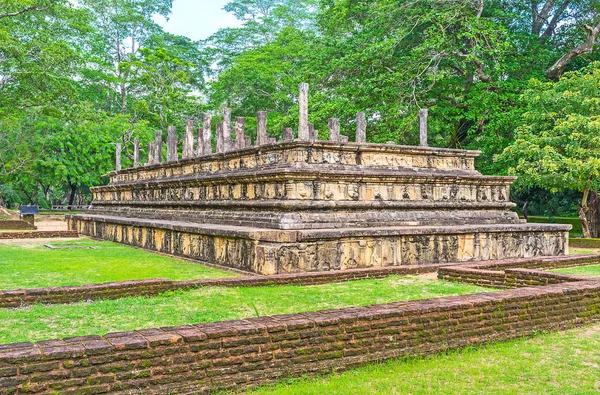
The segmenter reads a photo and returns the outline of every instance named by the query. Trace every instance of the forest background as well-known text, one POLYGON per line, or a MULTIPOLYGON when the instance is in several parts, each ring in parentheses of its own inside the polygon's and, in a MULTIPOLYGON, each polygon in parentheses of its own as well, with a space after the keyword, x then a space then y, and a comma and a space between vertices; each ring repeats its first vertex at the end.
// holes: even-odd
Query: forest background
POLYGON ((432 146, 482 150, 476 166, 486 175, 519 175, 511 198, 521 207, 526 204, 530 213, 544 215, 579 215, 589 235, 600 237, 599 190, 600 154, 600 55, 596 43, 600 30, 600 0, 231 0, 224 8, 240 21, 239 27, 222 29, 200 42, 168 33, 156 22, 157 16, 170 17, 172 0, 0 0, 0 205, 35 204, 48 208, 54 204, 78 204, 90 202, 89 188, 106 182, 102 175, 114 169, 116 143, 124 145, 124 165, 131 164, 134 137, 146 148, 155 131, 176 125, 180 134, 187 118, 200 125, 204 113, 211 112, 215 124, 223 107, 233 108, 233 116, 246 116, 250 135, 255 133, 256 111, 269 111, 269 135, 281 137, 284 129, 298 124, 297 83, 310 83, 310 121, 323 132, 330 117, 341 118, 342 133, 354 138, 356 112, 368 113, 367 141, 418 144, 418 110, 429 108, 430 142, 432 146))

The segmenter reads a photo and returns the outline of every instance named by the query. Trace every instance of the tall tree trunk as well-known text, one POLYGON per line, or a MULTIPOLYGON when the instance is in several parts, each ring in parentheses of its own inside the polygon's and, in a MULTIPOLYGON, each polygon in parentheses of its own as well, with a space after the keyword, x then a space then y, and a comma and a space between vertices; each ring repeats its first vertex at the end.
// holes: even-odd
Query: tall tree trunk
POLYGON ((589 208, 586 216, 587 218, 591 237, 596 238, 600 238, 600 196, 594 191, 590 191, 588 206, 589 208))
POLYGON ((69 206, 72 206, 75 198, 77 187, 76 185, 70 184, 70 193, 68 203, 69 206))
POLYGON ((580 206, 579 211, 579 218, 581 222, 584 238, 591 238, 590 228, 589 227, 587 217, 587 213, 589 209, 588 204, 588 198, 590 190, 589 188, 584 190, 583 195, 581 208, 580 206))

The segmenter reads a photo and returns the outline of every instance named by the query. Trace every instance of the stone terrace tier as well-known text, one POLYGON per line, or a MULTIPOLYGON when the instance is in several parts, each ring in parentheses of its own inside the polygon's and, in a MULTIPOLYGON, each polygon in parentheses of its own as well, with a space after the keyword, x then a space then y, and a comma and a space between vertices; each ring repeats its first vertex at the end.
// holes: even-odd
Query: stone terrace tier
POLYGON ((474 159, 480 152, 422 147, 308 140, 274 143, 110 173, 110 185, 93 188, 94 200, 89 213, 69 217, 69 227, 83 234, 246 271, 264 274, 289 273, 375 267, 562 255, 568 251, 568 225, 528 224, 509 210, 515 205, 509 201, 509 188, 515 178, 483 176, 474 169, 474 159))
POLYGON ((473 169, 473 160, 480 153, 471 151, 398 146, 393 145, 298 141, 269 145, 112 173, 109 186, 93 188, 94 202, 91 214, 166 220, 185 220, 194 222, 285 229, 295 229, 421 225, 470 224, 513 224, 521 222, 516 215, 508 210, 514 206, 508 199, 512 177, 485 177, 473 169))
POLYGON ((329 165, 343 165, 357 168, 370 167, 381 169, 422 169, 452 171, 457 175, 478 175, 474 167, 474 160, 481 152, 461 150, 407 146, 389 144, 343 143, 328 141, 300 141, 296 140, 253 147, 188 159, 130 169, 109 173, 111 185, 127 182, 180 176, 217 173, 224 170, 249 170, 262 169, 290 164, 329 165))

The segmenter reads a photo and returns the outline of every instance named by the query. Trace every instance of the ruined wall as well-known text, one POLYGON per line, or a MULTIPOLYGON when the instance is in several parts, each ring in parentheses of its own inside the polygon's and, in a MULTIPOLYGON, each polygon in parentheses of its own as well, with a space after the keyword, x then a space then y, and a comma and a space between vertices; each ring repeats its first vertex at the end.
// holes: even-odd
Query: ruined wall
POLYGON ((0 393, 97 393, 101 392, 158 394, 171 393, 204 393, 257 386, 284 378, 338 371, 366 363, 399 357, 428 355, 454 349, 521 337, 542 331, 568 328, 600 318, 600 283, 595 280, 512 290, 500 292, 362 307, 168 328, 145 330, 40 342, 36 344, 24 343, 0 346, 0 393))
POLYGON ((563 255, 567 253, 566 231, 529 231, 516 228, 503 228, 483 227, 473 233, 467 228, 447 229, 445 235, 442 230, 421 228, 416 235, 411 229, 378 229, 379 234, 363 233, 359 230, 351 230, 345 233, 340 230, 306 232, 278 231, 263 233, 237 231, 229 234, 212 229, 206 226, 171 226, 167 229, 141 222, 137 226, 134 220, 114 222, 100 221, 82 216, 76 216, 68 220, 70 228, 82 234, 151 250, 261 274, 274 274, 352 269, 359 268, 475 261, 527 257, 563 255))

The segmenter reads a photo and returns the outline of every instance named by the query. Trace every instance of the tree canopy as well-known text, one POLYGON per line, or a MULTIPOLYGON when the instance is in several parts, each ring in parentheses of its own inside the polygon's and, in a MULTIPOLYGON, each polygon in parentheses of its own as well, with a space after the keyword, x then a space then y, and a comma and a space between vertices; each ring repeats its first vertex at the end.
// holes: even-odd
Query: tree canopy
POLYGON ((115 143, 124 144, 127 163, 131 158, 131 143, 136 136, 145 148, 155 130, 177 125, 181 131, 184 119, 200 119, 205 111, 218 116, 222 107, 232 107, 234 116, 247 116, 251 133, 256 111, 269 111, 269 132, 275 137, 298 122, 297 86, 301 81, 310 83, 310 121, 324 132, 328 117, 340 117, 343 134, 353 137, 357 111, 368 114, 368 141, 413 144, 418 142, 417 112, 424 107, 430 110, 430 144, 442 147, 480 149, 483 153, 477 166, 487 174, 521 174, 521 187, 598 191, 596 163, 585 155, 596 155, 595 124, 597 91, 593 89, 599 57, 596 43, 600 30, 600 0, 231 0, 224 8, 240 21, 240 27, 222 29, 200 42, 166 32, 155 21, 156 16, 170 17, 173 0, 7 0, 0 3, 0 187, 7 201, 48 205, 89 199, 88 187, 104 182, 99 174, 113 168, 115 143))

